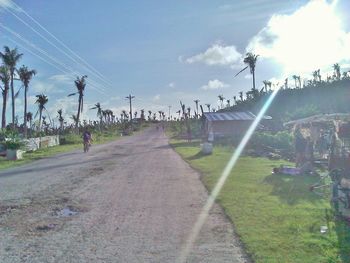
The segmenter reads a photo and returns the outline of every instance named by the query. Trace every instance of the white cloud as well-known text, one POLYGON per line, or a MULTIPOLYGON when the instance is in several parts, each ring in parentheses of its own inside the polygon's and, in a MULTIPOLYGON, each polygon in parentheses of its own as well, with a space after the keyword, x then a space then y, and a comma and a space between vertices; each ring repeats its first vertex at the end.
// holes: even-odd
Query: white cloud
POLYGON ((169 89, 170 88, 174 88, 175 86, 175 84, 176 83, 172 82, 168 84, 169 89))
POLYGON ((63 74, 56 74, 58 75, 54 75, 49 78, 51 80, 53 80, 57 82, 70 83, 74 83, 74 80, 71 75, 63 74))
POLYGON ((247 74, 243 77, 246 79, 252 79, 252 75, 251 74, 247 74))
POLYGON ((157 102, 155 101, 160 101, 160 94, 158 94, 154 96, 152 100, 152 101, 157 102))
POLYGON ((222 82, 216 79, 212 80, 211 79, 208 83, 208 84, 202 86, 201 89, 204 90, 217 90, 222 88, 229 87, 229 85, 222 82))
POLYGON ((36 81, 32 83, 34 84, 29 88, 33 91, 37 93, 46 93, 55 90, 55 86, 52 84, 45 83, 41 81, 36 81))
POLYGON ((335 12, 333 4, 324 0, 310 1, 310 2, 293 13, 288 15, 277 14, 272 16, 267 24, 249 43, 247 50, 259 54, 261 58, 267 58, 273 60, 282 66, 285 74, 292 74, 309 73, 314 70, 328 68, 335 63, 350 62, 350 33, 345 31, 339 16, 335 12))
POLYGON ((204 52, 186 59, 185 62, 190 64, 198 62, 199 63, 204 63, 208 65, 231 65, 237 63, 239 63, 242 57, 242 56, 237 50, 235 46, 226 46, 219 44, 215 44, 209 48, 204 52))

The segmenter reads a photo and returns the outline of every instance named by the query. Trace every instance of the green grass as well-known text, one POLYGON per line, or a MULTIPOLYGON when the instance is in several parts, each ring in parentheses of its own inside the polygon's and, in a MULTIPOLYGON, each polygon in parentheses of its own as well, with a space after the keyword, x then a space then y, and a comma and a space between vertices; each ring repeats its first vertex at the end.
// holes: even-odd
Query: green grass
MULTIPOLYGON (((6 169, 17 166, 23 165, 31 162, 37 160, 55 155, 60 153, 72 151, 78 149, 82 149, 82 139, 77 135, 68 135, 67 138, 67 144, 60 145, 41 149, 33 152, 24 153, 23 159, 14 161, 10 161, 5 158, 0 158, 0 170, 6 169)), ((115 140, 120 137, 119 133, 114 132, 106 132, 102 133, 93 135, 93 140, 94 138, 93 144, 101 144, 109 142, 115 140)))
MULTIPOLYGON (((309 186, 319 179, 315 177, 305 176, 296 177, 271 174, 272 168, 289 162, 279 161, 273 161, 263 158, 241 157, 228 178, 217 200, 234 224, 237 232, 253 260, 258 263, 289 262, 311 263, 350 262, 350 229, 341 222, 334 219, 328 197, 323 198, 309 191, 309 186), (321 225, 327 225, 329 229, 328 234, 320 234, 321 225)), ((171 143, 175 150, 194 168, 202 172, 202 181, 209 191, 214 187, 232 152, 228 147, 215 147, 212 155, 204 156, 199 153, 199 142, 189 143, 173 140, 171 143)))

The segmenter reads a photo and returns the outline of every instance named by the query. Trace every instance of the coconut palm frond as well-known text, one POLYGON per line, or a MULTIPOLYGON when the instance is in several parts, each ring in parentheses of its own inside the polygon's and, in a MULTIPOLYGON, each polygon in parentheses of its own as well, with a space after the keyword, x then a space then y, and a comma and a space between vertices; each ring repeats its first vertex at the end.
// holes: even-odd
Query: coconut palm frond
POLYGON ((73 96, 77 94, 77 91, 76 93, 72 93, 68 95, 68 97, 73 96))
POLYGON ((15 93, 14 98, 17 99, 19 95, 22 88, 22 87, 15 93))
POLYGON ((236 74, 235 74, 234 78, 235 77, 248 68, 248 66, 247 66, 241 70, 236 74))

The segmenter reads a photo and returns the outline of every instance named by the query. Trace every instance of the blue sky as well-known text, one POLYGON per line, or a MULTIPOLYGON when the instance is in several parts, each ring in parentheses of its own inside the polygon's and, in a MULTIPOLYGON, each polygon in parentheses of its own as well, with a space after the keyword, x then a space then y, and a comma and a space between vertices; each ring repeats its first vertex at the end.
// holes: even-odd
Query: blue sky
MULTIPOLYGON (((319 67, 324 75, 331 74, 331 65, 339 62, 344 70, 350 67, 350 40, 349 15, 350 5, 348 0, 329 1, 323 0, 308 1, 304 0, 198 1, 114 1, 72 0, 49 1, 0 0, 0 46, 17 47, 24 55, 19 65, 24 64, 38 71, 31 84, 29 95, 31 104, 36 94, 43 92, 49 96, 48 109, 54 117, 58 108, 62 108, 67 118, 77 110, 77 98, 66 95, 75 91, 73 80, 77 74, 87 74, 89 82, 86 88, 84 118, 95 118, 95 112, 87 109, 99 101, 104 108, 111 108, 118 117, 121 110, 129 108, 125 96, 131 93, 135 96, 134 105, 136 110, 168 111, 169 104, 173 113, 178 110, 180 100, 194 109, 194 99, 200 99, 201 104, 211 103, 214 108, 218 108, 217 95, 222 94, 229 100, 239 92, 251 90, 251 78, 248 71, 234 78, 234 74, 242 67, 242 58, 248 50, 259 55, 256 70, 257 87, 262 86, 262 80, 270 80, 277 85, 281 85, 284 79, 296 74, 306 78, 319 67), (88 69, 80 59, 89 63, 88 69), (48 32, 39 27, 40 23, 48 32)), ((17 113, 21 122, 23 100, 21 96, 16 102, 17 113)), ((29 109, 35 113, 36 107, 32 103, 29 109)))

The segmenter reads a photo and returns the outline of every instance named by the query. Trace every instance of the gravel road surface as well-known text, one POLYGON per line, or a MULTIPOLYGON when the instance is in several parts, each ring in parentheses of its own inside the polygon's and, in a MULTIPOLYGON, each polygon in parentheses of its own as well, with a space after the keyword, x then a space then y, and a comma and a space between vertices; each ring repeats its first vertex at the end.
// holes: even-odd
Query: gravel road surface
MULTIPOLYGON (((163 132, 150 128, 140 133, 103 145, 93 145, 89 153, 85 154, 80 150, 43 159, 21 167, 0 172, 0 263, 17 262, 130 262, 176 262, 182 248, 208 195, 199 178, 199 174, 189 167, 171 148, 163 132)), ((235 234, 232 226, 219 206, 214 205, 189 257, 187 262, 233 262, 238 263, 249 262, 235 234)))

